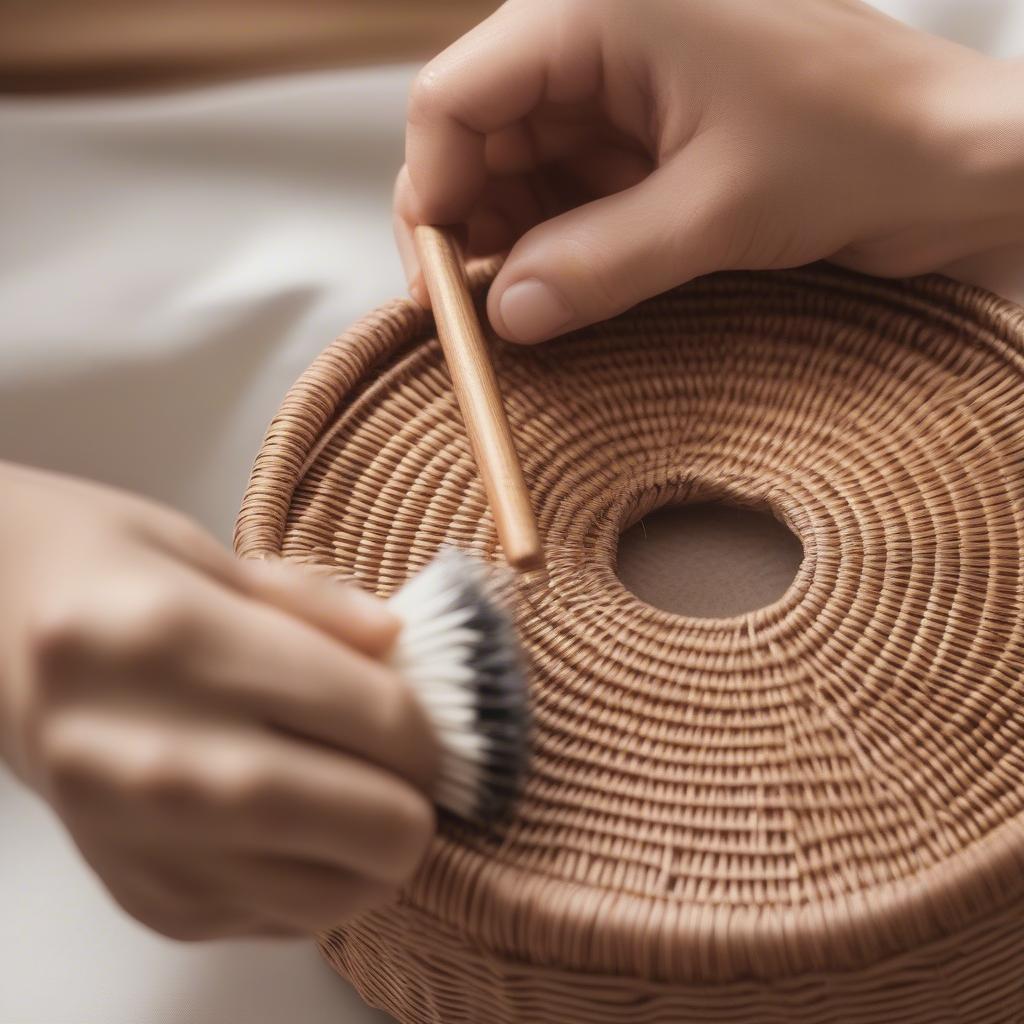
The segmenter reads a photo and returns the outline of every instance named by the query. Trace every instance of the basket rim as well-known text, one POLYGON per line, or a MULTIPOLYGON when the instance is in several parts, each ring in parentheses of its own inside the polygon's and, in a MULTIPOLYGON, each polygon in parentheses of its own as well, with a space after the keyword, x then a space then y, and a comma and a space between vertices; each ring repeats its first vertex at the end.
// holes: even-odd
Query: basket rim
MULTIPOLYGON (((681 980, 678 971, 664 977, 642 965, 659 959, 656 949, 670 949, 672 962, 730 968, 715 979, 776 978, 825 967, 861 967, 969 926, 983 914, 1024 901, 1024 817, 1011 818, 937 864, 902 879, 813 903, 749 908, 688 904, 529 873, 519 868, 494 865, 481 851, 462 849, 440 835, 405 897, 424 912, 450 925, 443 889, 456 889, 470 878, 488 882, 474 900, 474 919, 499 915, 554 934, 568 922, 585 929, 599 914, 603 927, 636 939, 639 920, 654 940, 632 966, 574 962, 571 956, 542 959, 545 965, 661 980, 681 980), (436 866, 443 860, 449 877, 439 886, 436 866), (801 953, 793 955, 794 937, 800 936, 801 953)), ((361 318, 329 344, 289 388, 259 447, 236 521, 234 544, 240 558, 279 557, 293 495, 315 458, 345 399, 386 359, 432 336, 432 316, 410 299, 395 299, 361 318), (314 427, 300 425, 295 410, 303 410, 314 427), (358 346, 374 352, 352 357, 358 346), (334 385, 325 391, 325 375, 334 385)), ((778 271, 728 271, 705 278, 742 285, 743 280, 770 274, 795 284, 835 290, 919 315, 924 312, 987 339, 1024 367, 1024 307, 975 286, 934 274, 906 279, 879 279, 824 263, 778 271)), ((476 948, 496 956, 539 962, 523 941, 487 942, 463 928, 476 948)), ((487 259, 469 268, 470 286, 479 298, 494 276, 499 262, 487 259)))

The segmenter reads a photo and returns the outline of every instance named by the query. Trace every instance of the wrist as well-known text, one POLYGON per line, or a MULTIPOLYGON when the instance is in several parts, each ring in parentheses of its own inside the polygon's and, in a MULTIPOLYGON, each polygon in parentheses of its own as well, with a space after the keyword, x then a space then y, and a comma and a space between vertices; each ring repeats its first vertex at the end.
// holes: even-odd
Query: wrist
POLYGON ((949 209, 961 210, 965 236, 975 243, 969 248, 974 252, 1024 241, 1024 60, 1003 60, 972 55, 961 72, 951 77, 938 97, 935 110, 938 138, 951 171, 947 187, 949 209))

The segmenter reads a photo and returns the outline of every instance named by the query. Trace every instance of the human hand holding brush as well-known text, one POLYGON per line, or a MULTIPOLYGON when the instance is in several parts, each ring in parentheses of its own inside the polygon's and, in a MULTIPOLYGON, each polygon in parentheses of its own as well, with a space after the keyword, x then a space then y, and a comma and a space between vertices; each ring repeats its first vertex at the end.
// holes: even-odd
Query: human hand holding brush
MULTIPOLYGON (((496 332, 513 341, 533 343, 615 314, 643 299, 711 270, 788 267, 824 258, 880 276, 942 270, 997 287, 1000 254, 1024 242, 1024 62, 992 59, 902 24, 855 0, 511 0, 425 67, 410 96, 405 161, 395 192, 396 232, 414 296, 427 302, 411 234, 417 224, 465 224, 470 256, 510 251, 489 292, 488 313, 496 332)), ((1024 280, 1010 281, 1005 290, 1024 298, 1024 280)))
POLYGON ((0 464, 4 508, 0 514, 0 751, 19 777, 52 804, 88 862, 128 913, 161 932, 182 939, 314 931, 338 924, 360 910, 391 897, 419 865, 435 828, 432 794, 466 816, 491 809, 487 756, 520 736, 503 728, 474 729, 472 691, 478 682, 505 694, 515 671, 482 642, 474 579, 440 565, 394 606, 283 563, 240 563, 190 520, 145 500, 68 478, 0 464), (463 754, 450 751, 452 735, 476 746, 463 754))

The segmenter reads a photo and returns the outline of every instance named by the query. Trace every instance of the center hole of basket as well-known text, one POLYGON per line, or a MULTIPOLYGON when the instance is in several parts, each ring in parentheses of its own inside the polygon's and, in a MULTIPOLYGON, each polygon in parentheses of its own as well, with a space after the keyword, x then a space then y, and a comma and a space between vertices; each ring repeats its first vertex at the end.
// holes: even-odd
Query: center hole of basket
POLYGON ((770 605, 782 596, 798 573, 803 555, 801 541, 781 522, 768 512, 713 501, 657 508, 625 530, 618 540, 617 573, 625 587, 647 604, 677 614, 703 618, 724 618, 749 612, 770 605))

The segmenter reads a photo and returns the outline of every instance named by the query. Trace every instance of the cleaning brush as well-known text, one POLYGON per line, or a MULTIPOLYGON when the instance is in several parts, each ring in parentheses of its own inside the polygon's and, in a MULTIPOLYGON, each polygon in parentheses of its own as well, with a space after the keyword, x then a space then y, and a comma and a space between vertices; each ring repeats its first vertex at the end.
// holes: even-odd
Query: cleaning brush
POLYGON ((404 623, 392 656, 392 665, 416 691, 435 729, 442 751, 442 763, 435 798, 438 805, 462 818, 480 823, 500 818, 515 797, 526 762, 529 738, 529 706, 523 659, 516 632, 500 598, 497 579, 489 568, 457 550, 447 549, 391 597, 388 605, 404 623))

